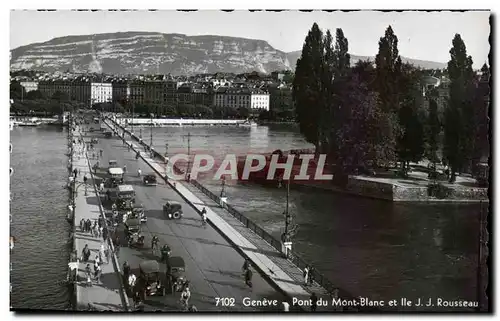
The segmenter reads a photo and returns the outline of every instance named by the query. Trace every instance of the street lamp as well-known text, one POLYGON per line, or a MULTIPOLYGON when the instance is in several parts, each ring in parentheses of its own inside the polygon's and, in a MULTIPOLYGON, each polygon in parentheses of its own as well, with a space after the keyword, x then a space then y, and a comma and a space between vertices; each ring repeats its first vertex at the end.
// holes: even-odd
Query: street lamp
MULTIPOLYGON (((286 205, 284 213, 285 219, 285 230, 281 237, 283 244, 283 252, 288 259, 290 253, 292 249, 292 243, 291 239, 296 232, 297 226, 292 227, 292 217, 290 213, 289 206, 290 184, 290 180, 287 180, 286 185, 286 205)), ((279 187, 281 187, 283 183, 283 178, 281 177, 278 182, 279 187)))
POLYGON ((221 182, 221 190, 220 197, 221 199, 226 197, 225 190, 225 177, 222 177, 221 182))

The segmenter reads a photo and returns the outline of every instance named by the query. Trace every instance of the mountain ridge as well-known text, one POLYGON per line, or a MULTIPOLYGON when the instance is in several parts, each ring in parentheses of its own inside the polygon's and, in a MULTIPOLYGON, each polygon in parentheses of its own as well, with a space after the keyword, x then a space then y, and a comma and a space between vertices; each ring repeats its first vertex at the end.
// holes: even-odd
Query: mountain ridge
MULTIPOLYGON (((70 70, 74 72, 92 72, 123 75, 157 73, 180 75, 190 75, 198 73, 232 72, 237 73, 256 71, 266 73, 278 70, 294 70, 296 61, 300 56, 301 51, 286 52, 276 49, 265 40, 215 35, 204 35, 190 36, 178 33, 167 34, 158 32, 127 31, 127 32, 106 33, 89 35, 76 35, 57 37, 50 40, 21 46, 11 50, 10 66, 12 70, 33 69, 50 72, 70 70)), ((435 64, 439 63, 408 59, 414 61, 435 64)), ((355 57, 366 57, 351 55, 355 57)))

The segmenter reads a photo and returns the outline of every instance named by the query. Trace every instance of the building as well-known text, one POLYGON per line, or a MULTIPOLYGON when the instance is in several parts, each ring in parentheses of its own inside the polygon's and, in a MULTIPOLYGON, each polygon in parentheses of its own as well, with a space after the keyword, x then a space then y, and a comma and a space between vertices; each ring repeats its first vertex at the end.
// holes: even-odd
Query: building
POLYGON ((182 84, 172 79, 169 79, 164 82, 164 85, 163 100, 165 104, 171 106, 175 106, 177 103, 177 90, 180 85, 182 84))
POLYGON ((241 108, 254 109, 258 109, 269 110, 269 93, 266 92, 260 89, 254 88, 250 89, 245 87, 239 88, 234 88, 220 87, 215 91, 214 98, 214 106, 219 107, 241 108))
POLYGON ((192 100, 195 105, 197 105, 212 106, 214 101, 214 93, 213 88, 209 85, 211 84, 196 84, 191 87, 192 97, 193 95, 192 100))
POLYGON ((112 95, 113 91, 112 87, 112 83, 95 82, 91 82, 91 100, 92 104, 101 103, 112 102, 112 95))
POLYGON ((182 84, 177 90, 177 103, 180 105, 194 105, 193 95, 191 86, 188 84, 182 84))
POLYGON ((161 79, 155 79, 153 80, 149 80, 144 82, 144 103, 148 105, 154 105, 158 106, 162 105, 165 101, 165 82, 161 79))
POLYGON ((130 99, 130 94, 131 96, 129 82, 126 80, 121 79, 117 79, 112 82, 112 96, 113 102, 117 102, 124 103, 128 102, 130 99))
POLYGON ((31 92, 29 91, 34 91, 38 90, 38 82, 34 81, 23 81, 19 83, 24 89, 26 93, 31 92))
POLYGON ((251 98, 250 108, 253 109, 263 110, 267 110, 268 111, 270 107, 270 97, 269 93, 260 89, 255 88, 250 90, 251 98))
POLYGON ((294 111, 294 104, 292 94, 292 89, 287 86, 279 86, 269 87, 270 99, 269 109, 273 112, 278 116, 285 114, 288 116, 292 115, 294 111))
MULTIPOLYGON (((422 78, 422 88, 423 96, 427 98, 432 97, 429 95, 435 95, 435 97, 438 109, 438 113, 443 114, 448 102, 449 96, 449 88, 450 80, 442 75, 440 78, 432 76, 427 76, 422 78)), ((424 99, 423 102, 425 111, 429 109, 429 99, 424 99)))
POLYGON ((143 104, 144 102, 144 82, 139 80, 135 80, 129 83, 130 101, 130 102, 134 104, 143 104))
POLYGON ((45 97, 50 98, 57 92, 60 92, 66 94, 70 99, 71 95, 72 81, 71 81, 67 79, 58 79, 54 80, 50 80, 40 81, 38 84, 38 89, 45 97))
POLYGON ((72 100, 75 100, 89 105, 90 107, 91 101, 91 81, 89 78, 85 77, 78 77, 72 81, 71 88, 71 92, 70 96, 72 100))

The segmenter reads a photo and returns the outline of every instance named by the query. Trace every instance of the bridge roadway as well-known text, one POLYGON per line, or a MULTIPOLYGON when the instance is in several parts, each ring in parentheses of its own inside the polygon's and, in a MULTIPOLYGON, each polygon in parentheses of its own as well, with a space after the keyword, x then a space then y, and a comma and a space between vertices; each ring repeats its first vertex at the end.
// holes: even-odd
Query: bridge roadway
MULTIPOLYGON (((203 226, 200 215, 160 178, 157 187, 144 186, 137 176, 137 169, 140 168, 143 174, 151 172, 149 166, 140 160, 136 160, 119 139, 115 137, 109 139, 103 138, 102 134, 93 133, 100 140, 96 150, 103 149, 103 156, 100 160, 101 167, 107 166, 108 161, 112 159, 116 160, 120 166, 126 165, 125 183, 133 185, 137 195, 136 202, 143 205, 149 221, 143 225, 143 232, 146 239, 145 248, 141 250, 125 247, 125 240, 122 232, 121 245, 119 259, 121 266, 124 261, 128 261, 133 271, 137 276, 139 263, 145 260, 156 259, 151 252, 150 246, 152 235, 157 235, 160 240, 160 245, 167 244, 172 248, 172 256, 182 256, 186 263, 186 275, 190 283, 191 296, 190 304, 194 304, 200 311, 278 311, 283 309, 282 303, 287 299, 272 287, 253 269, 253 289, 245 285, 242 274, 243 257, 215 230, 209 225, 203 226), (166 220, 162 212, 162 206, 168 200, 173 200, 181 203, 183 207, 184 217, 178 221, 166 220), (278 306, 273 308, 249 307, 243 305, 243 300, 246 296, 254 300, 277 300, 278 306), (216 306, 216 298, 227 298, 234 299, 234 306, 216 306)), ((168 293, 166 298, 158 297, 151 297, 146 300, 146 310, 179 310, 180 292, 174 295, 168 293)), ((166 267, 162 264, 163 272, 166 267)))

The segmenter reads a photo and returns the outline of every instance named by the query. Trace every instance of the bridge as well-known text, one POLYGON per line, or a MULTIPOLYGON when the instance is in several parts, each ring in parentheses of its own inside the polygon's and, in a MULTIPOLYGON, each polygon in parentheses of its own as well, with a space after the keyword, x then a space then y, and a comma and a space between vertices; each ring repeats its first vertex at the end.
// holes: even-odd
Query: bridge
MULTIPOLYGON (((111 159, 117 160, 121 166, 126 165, 129 174, 125 178, 126 182, 133 185, 136 192, 136 202, 143 204, 148 221, 143 227, 146 240, 145 244, 149 244, 153 235, 159 236, 161 244, 169 244, 174 255, 182 256, 187 264, 186 274, 191 283, 192 302, 201 311, 270 311, 283 310, 282 302, 294 303, 297 299, 307 303, 292 306, 291 310, 304 311, 311 310, 307 304, 312 292, 329 304, 318 307, 317 311, 360 311, 359 307, 342 308, 331 306, 332 298, 353 299, 350 294, 337 288, 317 271, 313 272, 315 281, 312 285, 304 285, 302 269, 308 264, 292 251, 286 251, 282 242, 274 238, 196 181, 174 181, 169 175, 172 169, 165 165, 166 158, 156 152, 144 152, 144 148, 150 150, 149 146, 132 133, 107 117, 103 122, 111 128, 120 139, 100 139, 97 148, 104 150, 103 157, 99 161, 104 164, 111 159), (166 200, 173 200, 181 203, 184 211, 184 217, 178 221, 169 221, 163 216, 162 207, 166 200), (138 168, 144 173, 153 172, 157 175, 159 183, 157 187, 145 187, 136 174, 138 168), (242 265, 245 259, 249 259, 254 273, 252 290, 245 285, 242 275, 242 265), (260 306, 244 304, 249 300, 256 302, 276 302, 276 305, 260 306), (200 212, 203 207, 207 208, 208 226, 202 224, 200 212), (221 303, 220 298, 230 298, 229 304, 221 303), (134 157, 137 153, 141 154, 139 161, 134 157)), ((123 247, 117 260, 118 269, 126 260, 135 271, 142 260, 156 259, 149 250, 123 247)), ((175 311, 180 309, 177 295, 167 295, 167 298, 148 298, 145 305, 147 310, 175 311)), ((103 178, 102 172, 98 171, 92 178, 97 182, 103 178)), ((101 138, 99 131, 86 134, 101 138)))

